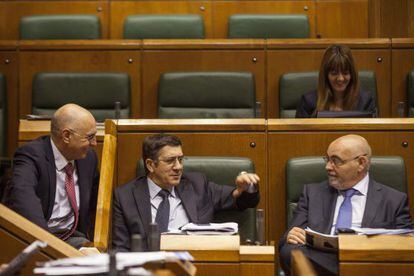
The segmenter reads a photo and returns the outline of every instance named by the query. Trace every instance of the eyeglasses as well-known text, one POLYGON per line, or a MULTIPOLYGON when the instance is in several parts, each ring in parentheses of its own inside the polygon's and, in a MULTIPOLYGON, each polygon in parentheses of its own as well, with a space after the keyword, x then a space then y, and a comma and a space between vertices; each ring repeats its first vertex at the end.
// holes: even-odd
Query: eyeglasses
POLYGON ((86 141, 91 142, 96 141, 96 133, 94 133, 87 135, 82 135, 78 133, 74 130, 70 129, 68 129, 70 132, 82 138, 83 139, 88 140, 86 141))
POLYGON ((159 161, 161 161, 165 163, 169 166, 174 166, 176 164, 177 160, 179 164, 183 164, 185 158, 183 157, 185 156, 178 156, 174 157, 170 157, 165 159, 159 159, 159 161))
POLYGON ((344 160, 341 159, 341 158, 334 156, 333 157, 325 156, 323 158, 326 163, 331 162, 335 167, 339 167, 349 162, 357 159, 363 156, 367 156, 367 154, 362 154, 350 159, 344 160))

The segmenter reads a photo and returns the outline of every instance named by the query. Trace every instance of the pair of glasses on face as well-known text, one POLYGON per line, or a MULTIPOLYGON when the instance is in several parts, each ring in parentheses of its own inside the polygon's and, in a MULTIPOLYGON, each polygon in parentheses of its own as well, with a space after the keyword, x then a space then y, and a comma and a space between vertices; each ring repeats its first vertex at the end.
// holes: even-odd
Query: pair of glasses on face
POLYGON ((76 135, 81 138, 81 139, 86 140, 89 142, 97 141, 96 140, 96 133, 94 133, 87 135, 82 135, 75 131, 71 129, 67 129, 73 134, 76 135))
POLYGON ((183 164, 184 160, 184 156, 177 156, 175 157, 171 157, 163 159, 159 159, 159 161, 163 162, 169 166, 174 166, 176 164, 177 160, 179 164, 183 164))
POLYGON ((367 154, 361 154, 363 155, 359 155, 353 158, 348 159, 344 160, 336 156, 328 157, 330 156, 324 156, 323 158, 325 162, 326 163, 330 162, 332 164, 336 167, 340 167, 340 166, 344 165, 349 162, 357 159, 363 156, 367 156, 367 154))

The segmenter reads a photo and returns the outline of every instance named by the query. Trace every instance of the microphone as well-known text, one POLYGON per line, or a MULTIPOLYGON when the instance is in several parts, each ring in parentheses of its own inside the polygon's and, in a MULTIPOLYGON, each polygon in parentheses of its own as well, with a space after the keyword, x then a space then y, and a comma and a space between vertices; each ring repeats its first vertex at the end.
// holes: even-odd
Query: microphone
POLYGON ((131 238, 131 252, 141 252, 143 251, 142 236, 139 234, 133 234, 131 238))
POLYGON ((115 118, 116 120, 120 119, 121 115, 121 103, 118 101, 117 100, 114 104, 115 112, 115 118))
POLYGON ((257 209, 256 212, 256 240, 255 244, 258 245, 264 245, 265 243, 265 236, 264 217, 264 210, 262 209, 257 209))

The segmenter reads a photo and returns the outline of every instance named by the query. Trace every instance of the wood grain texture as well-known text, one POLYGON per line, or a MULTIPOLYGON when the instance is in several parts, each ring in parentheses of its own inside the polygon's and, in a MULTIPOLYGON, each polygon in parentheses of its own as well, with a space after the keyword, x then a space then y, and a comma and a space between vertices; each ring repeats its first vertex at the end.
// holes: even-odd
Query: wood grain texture
POLYGON ((267 263, 269 262, 263 263, 258 262, 256 263, 241 263, 240 266, 240 274, 238 275, 245 276, 258 276, 256 275, 265 276, 271 276, 275 275, 276 272, 277 274, 277 270, 275 270, 275 267, 274 263, 267 263))
POLYGON ((375 276, 398 275, 411 275, 414 270, 414 264, 410 263, 382 263, 362 262, 358 263, 354 262, 344 262, 340 263, 339 270, 339 275, 350 276, 375 276))
POLYGON ((310 37, 315 37, 315 5, 314 1, 288 1, 272 0, 268 1, 212 1, 213 17, 213 38, 228 38, 228 21, 230 16, 234 14, 305 14, 309 17, 310 33, 310 37))
POLYGON ((108 38, 109 5, 107 1, 0 1, 0 39, 9 39, 14 40, 19 39, 19 21, 22 16, 37 15, 62 14, 86 14, 95 15, 100 18, 102 38, 108 38))
POLYGON ((19 116, 23 116, 27 114, 31 114, 32 106, 32 83, 35 74, 42 72, 110 72, 125 73, 129 74, 131 85, 130 106, 132 113, 132 118, 137 118, 140 114, 140 101, 141 97, 140 86, 140 52, 129 50, 99 50, 98 46, 95 50, 72 50, 68 51, 62 50, 51 51, 45 50, 39 51, 33 50, 20 52, 19 57, 20 72, 19 73, 19 116))
POLYGON ((369 4, 368 6, 369 0, 349 0, 345 1, 341 0, 316 0, 316 36, 323 38, 369 38, 369 4))
POLYGON ((411 0, 395 0, 393 1, 381 0, 381 37, 414 37, 414 2, 411 0))
POLYGON ((265 54, 263 50, 188 50, 184 51, 176 50, 167 50, 163 51, 153 50, 144 50, 142 56, 142 68, 145 68, 142 73, 142 118, 157 118, 157 96, 158 82, 161 74, 166 72, 201 71, 221 71, 250 72, 254 75, 256 95, 256 101, 262 102, 262 116, 266 115, 265 77, 265 54), (256 61, 252 60, 256 57, 256 61))
POLYGON ((126 17, 130 15, 147 14, 198 14, 202 16, 204 20, 205 36, 207 38, 212 38, 211 15, 212 17, 211 1, 110 1, 110 8, 111 17, 110 28, 110 38, 115 39, 123 38, 123 27, 126 17))

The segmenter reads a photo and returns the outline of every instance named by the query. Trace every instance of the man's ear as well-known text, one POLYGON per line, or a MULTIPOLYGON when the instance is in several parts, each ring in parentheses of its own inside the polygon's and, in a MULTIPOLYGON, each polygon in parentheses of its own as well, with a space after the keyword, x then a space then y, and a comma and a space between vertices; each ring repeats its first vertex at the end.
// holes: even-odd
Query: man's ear
POLYGON ((359 159, 359 171, 363 171, 367 169, 366 168, 368 167, 368 157, 366 156, 361 156, 359 159))
POLYGON ((146 159, 145 161, 145 165, 148 171, 152 173, 154 170, 155 163, 154 161, 150 159, 146 159))
POLYGON ((71 132, 67 129, 63 129, 61 133, 62 133, 62 141, 67 144, 71 141, 70 140, 71 132))

